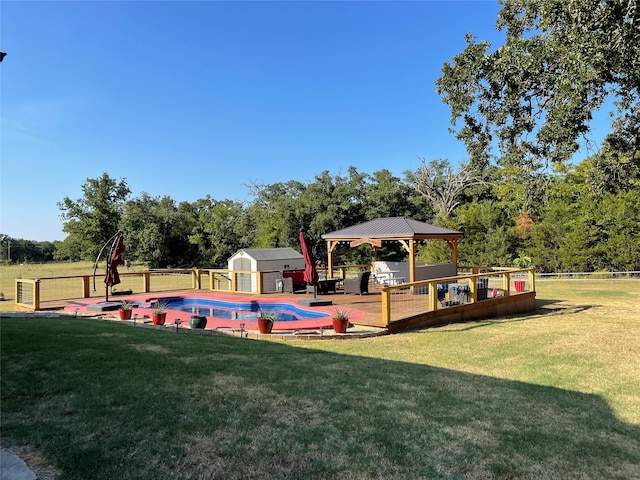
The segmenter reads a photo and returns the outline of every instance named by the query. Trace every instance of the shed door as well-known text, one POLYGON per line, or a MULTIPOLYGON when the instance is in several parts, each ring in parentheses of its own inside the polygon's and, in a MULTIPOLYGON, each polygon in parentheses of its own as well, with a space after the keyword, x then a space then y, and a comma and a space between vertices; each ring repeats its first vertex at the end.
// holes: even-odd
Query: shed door
MULTIPOLYGON (((237 286, 236 284, 237 291, 246 292, 252 292, 251 283, 251 274, 247 273, 238 273, 237 276, 237 286)), ((251 260, 248 258, 244 258, 240 258, 234 259, 233 266, 233 270, 247 270, 247 271, 251 270, 251 260)))

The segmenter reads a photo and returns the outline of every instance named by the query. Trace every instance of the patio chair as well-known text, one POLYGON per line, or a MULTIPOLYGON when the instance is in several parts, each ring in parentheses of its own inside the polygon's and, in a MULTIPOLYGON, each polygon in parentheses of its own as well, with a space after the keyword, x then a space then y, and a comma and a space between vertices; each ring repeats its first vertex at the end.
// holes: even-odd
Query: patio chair
POLYGON ((370 271, 366 271, 358 273, 357 277, 344 280, 344 294, 353 293, 360 294, 369 293, 368 289, 368 285, 371 273, 370 271))
POLYGON ((445 306, 445 302, 446 296, 448 289, 448 284, 437 284, 437 291, 438 301, 440 302, 441 306, 445 306))
POLYGON ((293 278, 289 277, 286 277, 282 279, 282 292, 293 293, 294 293, 294 289, 293 278))

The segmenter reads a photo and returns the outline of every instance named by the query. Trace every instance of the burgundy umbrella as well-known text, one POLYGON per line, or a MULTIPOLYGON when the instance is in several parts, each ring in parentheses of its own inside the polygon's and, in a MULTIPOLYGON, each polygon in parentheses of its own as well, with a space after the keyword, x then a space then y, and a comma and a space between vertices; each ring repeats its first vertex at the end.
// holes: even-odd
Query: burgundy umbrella
POLYGON ((120 279, 117 268, 122 262, 125 249, 123 235, 120 233, 116 238, 112 248, 108 264, 107 271, 104 282, 109 286, 113 286, 120 283, 120 279))
POLYGON ((316 268, 315 260, 312 253, 308 240, 303 229, 300 232, 300 243, 305 263, 304 281, 309 284, 314 286, 314 299, 316 295, 316 285, 318 281, 318 274, 316 268))

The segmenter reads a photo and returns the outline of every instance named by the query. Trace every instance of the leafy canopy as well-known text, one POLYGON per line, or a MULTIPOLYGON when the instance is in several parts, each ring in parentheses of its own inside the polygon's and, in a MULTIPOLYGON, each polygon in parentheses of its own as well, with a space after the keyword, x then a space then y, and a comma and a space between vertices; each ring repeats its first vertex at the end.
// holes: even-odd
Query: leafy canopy
POLYGON ((438 92, 451 109, 451 120, 458 138, 464 142, 475 166, 485 166, 495 157, 494 150, 499 149, 500 164, 534 168, 544 162, 561 163, 569 159, 579 148, 581 140, 587 140, 593 113, 610 98, 614 100, 616 110, 608 142, 615 144, 617 150, 630 152, 632 156, 640 150, 640 108, 639 104, 640 68, 640 11, 636 0, 500 0, 503 7, 498 15, 497 30, 505 32, 505 43, 494 50, 488 41, 478 41, 470 34, 466 37, 467 47, 449 63, 444 64, 442 76, 436 81, 438 92))
POLYGON ((88 178, 82 186, 83 197, 75 200, 67 197, 57 204, 61 212, 60 216, 65 222, 62 230, 70 235, 63 242, 65 251, 70 254, 75 253, 72 257, 87 260, 95 259, 102 246, 118 229, 121 216, 122 208, 131 192, 127 184, 126 179, 116 180, 110 177, 107 173, 103 173, 101 177, 93 179, 88 178))

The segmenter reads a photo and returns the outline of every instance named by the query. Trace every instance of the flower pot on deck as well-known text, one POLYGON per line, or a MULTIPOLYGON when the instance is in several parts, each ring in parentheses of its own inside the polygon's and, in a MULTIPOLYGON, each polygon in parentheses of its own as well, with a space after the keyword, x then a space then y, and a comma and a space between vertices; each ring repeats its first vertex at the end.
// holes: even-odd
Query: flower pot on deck
POLYGON ((258 327, 261 334, 267 334, 271 333, 274 324, 273 320, 260 317, 257 319, 258 325, 258 327))
POLYGON ((132 310, 128 309, 130 310, 119 310, 119 315, 121 320, 127 320, 131 319, 132 314, 132 310))
POLYGON ((203 329, 206 327, 207 321, 206 316, 204 316, 194 315, 190 317, 190 328, 193 329, 203 329))
POLYGON ((348 327, 349 321, 348 319, 340 319, 334 318, 332 319, 333 323, 333 326, 335 333, 346 333, 348 327))
POLYGON ((520 280, 515 280, 514 283, 515 291, 518 292, 524 292, 525 282, 526 281, 520 280))
POLYGON ((152 314, 152 321, 154 325, 164 325, 165 323, 166 317, 166 313, 156 313, 152 314))

